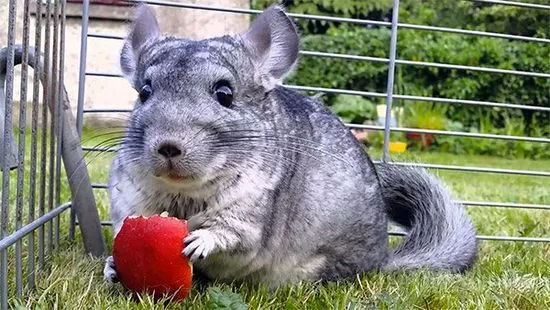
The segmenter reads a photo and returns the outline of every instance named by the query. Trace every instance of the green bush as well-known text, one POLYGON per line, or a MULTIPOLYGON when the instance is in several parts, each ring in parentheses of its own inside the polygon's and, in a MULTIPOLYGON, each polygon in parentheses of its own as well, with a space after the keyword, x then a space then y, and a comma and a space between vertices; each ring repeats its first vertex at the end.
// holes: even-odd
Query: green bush
POLYGON ((372 121, 376 120, 377 116, 376 106, 369 100, 358 96, 344 94, 336 96, 333 103, 330 107, 333 112, 339 115, 344 122, 357 124, 361 124, 367 121, 372 121))
POLYGON ((442 130, 446 129, 447 119, 445 115, 449 106, 445 105, 439 105, 422 102, 411 102, 406 108, 401 121, 402 126, 412 128, 418 128, 436 130, 442 130))
MULTIPOLYGON (((546 73, 550 72, 550 48, 547 44, 495 38, 416 30, 401 28, 398 35, 397 59, 546 73)), ((398 64, 396 70, 394 93, 406 95, 436 97, 550 107, 550 79, 548 78, 398 64)), ((550 38, 550 28, 544 21, 548 20, 548 13, 543 10, 530 10, 510 6, 492 5, 466 1, 442 0, 401 0, 399 18, 402 23, 419 24, 505 33, 546 38, 550 38)), ((448 104, 434 103, 431 108, 445 106, 446 130, 521 135, 539 137, 550 136, 550 113, 523 109, 495 108, 463 104, 448 104)), ((292 84, 385 93, 387 85, 387 63, 380 61, 363 61, 303 56, 300 61, 297 72, 287 83, 292 84)), ((308 20, 300 20, 298 24, 303 35, 302 50, 359 55, 388 59, 390 32, 387 27, 370 26, 308 20)), ((344 1, 326 0, 283 0, 290 12, 383 20, 391 17, 391 0, 348 0, 344 1)), ((434 147, 457 153, 473 153, 536 158, 548 156, 550 145, 511 141, 446 137, 437 137, 434 147)), ((349 106, 344 107, 341 102, 342 97, 327 94, 325 103, 343 118, 365 121, 363 105, 347 98, 349 106)), ((409 109, 422 103, 394 99, 394 106, 409 109)), ((374 105, 386 103, 384 97, 365 98, 374 105)), ((262 8, 272 1, 257 0, 252 3, 257 8, 262 8)))
MULTIPOLYGON (((410 95, 437 97, 543 106, 550 106, 550 79, 544 78, 519 76, 427 67, 398 65, 396 73, 394 93, 410 95)), ((416 61, 424 61, 539 72, 550 72, 550 56, 548 47, 536 43, 514 42, 498 42, 493 39, 473 37, 465 39, 458 35, 437 35, 408 31, 401 31, 398 43, 398 58, 416 61)), ((387 65, 382 63, 314 57, 302 57, 297 72, 289 82, 293 84, 377 92, 382 93, 386 91, 387 75, 387 65)), ((327 52, 364 55, 386 58, 389 33, 388 29, 371 29, 347 27, 331 28, 325 35, 311 35, 304 38, 302 49, 327 52)), ((502 128, 507 117, 525 121, 528 133, 534 118, 540 122, 550 117, 549 113, 515 109, 498 109, 460 104, 450 104, 447 110, 447 117, 461 122, 468 126, 478 124, 480 116, 489 116, 495 127, 502 128)), ((371 98, 377 104, 384 102, 385 98, 371 98)), ((403 102, 395 101, 396 106, 403 105, 403 102)), ((327 102, 332 105, 332 99, 327 102)))
MULTIPOLYGON (((321 57, 306 57, 301 57, 297 72, 287 83, 303 85, 311 85, 322 87, 358 90, 364 90, 384 92, 386 87, 387 65, 382 63, 376 63, 364 61, 354 61, 321 57)), ((331 28, 326 34, 305 36, 302 41, 302 50, 366 55, 383 58, 387 56, 387 43, 391 33, 386 29, 375 29, 371 31, 361 30, 350 27, 341 27, 339 28, 331 28)), ((377 102, 383 102, 384 99, 372 98, 377 102)), ((331 98, 330 103, 335 98, 331 98)))
MULTIPOLYGON (((515 141, 499 139, 469 138, 462 138, 446 136, 437 137, 437 143, 435 147, 442 151, 458 154, 476 154, 497 156, 510 158, 550 159, 550 143, 537 143, 522 141, 515 141)), ((482 117, 478 126, 470 129, 470 131, 482 133, 515 136, 526 136, 524 123, 516 119, 506 118, 504 128, 495 128, 488 117, 482 117)), ((539 124, 535 123, 532 130, 532 135, 538 137, 546 137, 550 136, 550 127, 546 124, 539 124)))

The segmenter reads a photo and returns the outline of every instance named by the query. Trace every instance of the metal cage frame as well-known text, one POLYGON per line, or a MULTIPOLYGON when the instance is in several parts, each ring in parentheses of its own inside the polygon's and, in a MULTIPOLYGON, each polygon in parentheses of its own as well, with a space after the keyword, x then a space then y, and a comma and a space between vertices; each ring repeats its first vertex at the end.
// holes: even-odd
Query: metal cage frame
MULTIPOLYGON (((91 184, 86 166, 82 164, 84 152, 117 151, 82 145, 80 140, 85 114, 131 112, 124 109, 84 109, 86 77, 119 78, 123 75, 103 72, 91 72, 86 69, 88 38, 119 40, 124 38, 113 34, 88 32, 88 24, 90 0, 82 0, 82 26, 77 111, 76 119, 72 114, 64 85, 64 61, 65 7, 68 0, 59 0, 45 4, 41 0, 23 0, 23 45, 15 45, 16 0, 9 0, 8 46, 0 51, 0 59, 6 57, 6 63, 0 63, 0 109, 3 133, 0 143, 4 149, 2 156, 2 194, 0 220, 0 309, 7 309, 8 291, 8 251, 11 246, 15 246, 15 269, 16 295, 21 297, 23 284, 22 239, 28 238, 28 250, 34 257, 27 262, 27 285, 32 289, 35 285, 35 270, 46 266, 45 254, 59 246, 59 215, 67 210, 71 211, 69 233, 73 237, 77 225, 81 230, 86 252, 96 256, 106 254, 100 226, 110 225, 110 221, 100 221, 96 208, 93 191, 106 190, 106 184, 91 184), (27 75, 29 66, 34 69, 32 108, 30 175, 31 184, 28 205, 28 220, 23 224, 23 209, 27 202, 23 198, 25 155, 25 114, 27 102, 27 75), (19 138, 16 146, 11 127, 14 77, 14 67, 20 64, 22 68, 19 128, 19 138), (29 3, 35 2, 37 7, 35 49, 29 44, 29 3), (72 196, 71 201, 62 202, 60 198, 61 160, 64 164, 72 196), (10 172, 16 169, 16 187, 15 218, 10 220, 10 172), (38 266, 34 265, 35 248, 34 231, 38 231, 38 266), (39 82, 45 87, 42 94, 46 104, 39 106, 39 82), (41 131, 43 141, 39 151, 37 131, 41 131), (39 115, 44 120, 39 128, 39 115), (46 38, 40 37, 43 28, 46 38), (1 78, 4 70, 6 81, 1 78)), ((538 171, 389 161, 389 138, 391 132, 424 133, 484 139, 550 143, 550 138, 502 135, 395 127, 390 127, 390 113, 394 100, 406 100, 550 112, 550 107, 534 106, 512 103, 428 97, 394 94, 394 73, 397 65, 431 67, 523 76, 550 78, 550 73, 521 71, 443 63, 416 61, 397 58, 398 29, 451 33, 550 44, 550 39, 470 30, 402 23, 398 21, 399 0, 393 0, 392 22, 289 13, 292 18, 340 22, 387 27, 391 29, 388 58, 300 50, 301 56, 334 58, 350 61, 365 61, 388 64, 386 93, 315 87, 304 85, 285 85, 296 90, 386 98, 386 117, 384 126, 347 124, 351 128, 384 131, 382 159, 376 161, 390 164, 479 173, 510 174, 544 177, 550 177, 550 171, 538 171)), ((204 5, 156 0, 147 1, 125 0, 130 5, 141 2, 159 6, 255 15, 261 12, 257 10, 204 5)), ((459 201, 465 205, 489 207, 550 210, 550 205, 501 202, 497 201, 459 201)), ((514 6, 538 10, 550 10, 550 5, 496 0, 467 0, 486 4, 514 6)), ((539 242, 550 242, 550 236, 530 237, 477 236, 481 240, 539 242)), ((393 236, 403 233, 392 231, 393 236)))

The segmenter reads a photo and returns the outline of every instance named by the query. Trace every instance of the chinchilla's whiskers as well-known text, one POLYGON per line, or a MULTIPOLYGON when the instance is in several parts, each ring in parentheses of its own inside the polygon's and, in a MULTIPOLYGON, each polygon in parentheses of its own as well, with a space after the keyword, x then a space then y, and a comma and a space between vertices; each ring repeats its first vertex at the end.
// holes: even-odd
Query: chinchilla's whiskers
MULTIPOLYGON (((106 153, 110 151, 117 146, 123 146, 126 144, 131 143, 131 141, 139 139, 141 136, 134 134, 128 134, 123 137, 114 137, 106 139, 92 146, 94 150, 93 153, 102 154, 106 153)), ((89 156, 90 152, 85 154, 83 159, 89 156)))
MULTIPOLYGON (((321 144, 313 140, 297 136, 290 135, 282 133, 272 129, 257 130, 244 129, 240 130, 221 131, 217 134, 224 134, 229 135, 243 133, 253 133, 257 136, 276 138, 285 142, 287 142, 283 139, 291 139, 299 141, 305 143, 310 143, 310 145, 321 146, 321 144)), ((242 135, 243 137, 246 135, 242 135)))
MULTIPOLYGON (((255 146, 255 149, 260 149, 264 148, 269 149, 273 149, 273 146, 269 145, 265 145, 259 144, 256 145, 244 144, 241 142, 249 142, 254 140, 247 139, 243 140, 237 139, 228 139, 223 141, 213 142, 210 144, 217 148, 222 148, 222 147, 226 148, 235 147, 235 148, 240 147, 248 149, 251 149, 250 146, 255 146)), ((299 149, 294 148, 290 148, 283 146, 278 146, 272 151, 276 152, 277 150, 294 152, 295 153, 306 156, 312 156, 314 155, 306 153, 299 149)))
MULTIPOLYGON (((277 171, 288 169, 288 171, 298 170, 307 171, 303 168, 307 168, 302 164, 298 163, 290 158, 280 155, 276 155, 269 152, 259 152, 255 149, 253 153, 250 149, 238 149, 232 148, 225 153, 240 156, 246 156, 247 158, 246 162, 256 167, 256 168, 250 166, 244 167, 242 163, 238 161, 230 161, 225 163, 220 169, 227 171, 242 173, 246 173, 246 170, 250 168, 255 169, 260 168, 261 170, 270 174, 277 174, 277 171), (261 154, 260 158, 254 157, 261 154)), ((289 186, 288 180, 279 180, 285 185, 289 186)), ((211 152, 205 152, 204 155, 211 155, 211 152)), ((305 189, 306 195, 309 189, 305 189)))
MULTIPOLYGON (((75 191, 77 194, 78 192, 79 191, 82 184, 83 184, 84 178, 86 176, 83 176, 77 183, 75 191)), ((74 175, 74 172, 73 175, 69 180, 73 179, 74 175)), ((140 157, 136 157, 136 162, 139 158, 140 157)), ((75 173, 79 170, 77 169, 76 168, 75 173)), ((130 162, 132 162, 131 160, 130 162)))
POLYGON ((199 130, 195 132, 191 138, 192 139, 187 140, 182 147, 184 150, 192 141, 196 141, 194 140, 198 139, 199 135, 208 129, 212 129, 213 124, 222 119, 223 119, 223 114, 213 121, 208 123, 204 126, 202 126, 199 130))
POLYGON ((121 126, 120 136, 112 138, 102 142, 102 144, 106 145, 110 148, 118 147, 117 153, 121 155, 120 157, 125 163, 130 162, 135 158, 139 159, 139 157, 142 153, 145 145, 144 140, 143 142, 144 131, 140 126, 140 122, 134 118, 129 118, 129 122, 127 126, 121 126))
MULTIPOLYGON (((258 143, 248 145, 260 147, 264 146, 269 147, 267 146, 275 147, 275 146, 264 144, 262 146, 261 142, 280 142, 276 147, 279 148, 283 148, 287 145, 296 147, 292 149, 288 148, 286 150, 298 152, 300 148, 304 148, 303 152, 308 150, 317 152, 330 157, 348 165, 350 164, 340 156, 317 147, 319 144, 307 139, 288 135, 284 135, 281 137, 273 135, 259 134, 255 135, 238 135, 226 137, 223 137, 221 142, 228 142, 230 141, 235 143, 239 142, 258 143), (297 142, 291 140, 299 140, 297 142)), ((218 143, 220 138, 218 135, 217 140, 212 138, 201 140, 205 143, 218 143)), ((302 153, 302 155, 312 156, 313 159, 314 154, 302 153)))
MULTIPOLYGON (((92 148, 97 150, 91 151, 85 151, 82 157, 78 162, 77 165, 77 170, 82 165, 88 166, 96 159, 101 155, 107 153, 108 151, 107 149, 103 149, 106 145, 108 149, 109 148, 110 148, 113 138, 109 139, 109 141, 103 141, 93 146, 92 148)), ((72 174, 67 177, 70 179, 72 178, 72 174)))
POLYGON ((242 118, 234 120, 225 120, 223 115, 202 127, 205 129, 211 129, 215 132, 232 131, 237 131, 244 130, 242 131, 254 130, 245 128, 254 125, 258 125, 261 127, 254 129, 257 130, 265 130, 267 125, 270 124, 263 122, 261 122, 255 119, 248 119, 242 118))
POLYGON ((94 145, 92 148, 97 149, 94 151, 89 151, 84 154, 77 164, 75 171, 68 176, 69 180, 73 178, 73 174, 77 172, 81 165, 85 165, 87 167, 102 155, 108 153, 110 149, 118 145, 125 145, 125 139, 135 140, 141 138, 141 132, 126 129, 124 132, 120 131, 116 132, 110 132, 99 134, 94 137, 90 138, 90 140, 98 137, 107 136, 115 134, 123 134, 126 136, 118 136, 106 139, 94 145))
MULTIPOLYGON (((332 157, 340 161, 344 161, 340 156, 322 149, 318 142, 305 138, 280 133, 276 128, 266 128, 270 124, 265 124, 253 119, 225 120, 223 114, 213 121, 203 126, 193 134, 192 139, 187 139, 182 147, 187 148, 190 143, 200 139, 201 143, 211 144, 216 150, 222 150, 226 154, 234 153, 251 155, 250 146, 254 147, 264 162, 268 162, 273 169, 282 162, 293 166, 300 165, 297 161, 284 154, 276 154, 272 152, 258 149, 259 148, 275 148, 280 151, 294 153, 315 160, 319 159, 318 153, 332 157), (252 125, 259 125, 257 129, 243 129, 252 125), (207 131, 203 138, 199 136, 207 131)), ((108 148, 119 146, 118 152, 122 153, 125 163, 137 162, 142 152, 143 144, 143 130, 138 127, 139 123, 134 123, 117 131, 106 133, 98 136, 104 136, 120 134, 122 136, 106 139, 95 147, 104 146, 108 148)), ((207 151, 209 155, 216 156, 218 151, 207 151)), ((98 150, 96 157, 106 152, 108 150, 98 150)), ((248 155, 248 159, 254 158, 248 155)))
MULTIPOLYGON (((247 161, 251 160, 256 153, 261 156, 262 159, 269 160, 275 160, 275 162, 281 160, 291 165, 291 167, 294 166, 306 167, 304 164, 299 162, 295 159, 285 155, 286 154, 278 154, 274 152, 265 151, 257 149, 251 150, 251 149, 241 145, 231 144, 226 144, 215 147, 222 150, 224 154, 232 154, 233 151, 246 152, 247 157, 246 158, 247 161)), ((310 154, 305 153, 300 150, 292 148, 282 148, 278 150, 289 152, 303 156, 309 158, 313 160, 319 160, 318 156, 314 156, 310 154)))
MULTIPOLYGON (((262 151, 254 150, 254 153, 250 149, 240 148, 232 148, 224 153, 226 154, 239 155, 246 155, 246 161, 251 163, 263 169, 268 168, 274 170, 278 170, 285 166, 290 169, 299 168, 303 168, 307 167, 304 164, 300 163, 293 159, 283 155, 277 155, 266 151, 262 151), (254 157, 255 155, 259 155, 259 158, 254 157)), ((239 170, 243 167, 236 162, 234 163, 234 169, 239 170)))
MULTIPOLYGON (((239 119, 235 120, 225 121, 218 123, 221 118, 219 118, 215 121, 211 122, 211 126, 216 128, 216 132, 209 135, 228 135, 242 133, 249 133, 260 134, 264 136, 269 136, 280 140, 284 138, 285 139, 290 139, 302 142, 311 146, 322 146, 318 142, 302 137, 285 134, 283 130, 281 131, 275 128, 266 127, 266 123, 261 122, 257 120, 239 119), (246 128, 257 123, 261 128, 252 129, 246 128)), ((321 151, 320 149, 317 150, 321 151)))
MULTIPOLYGON (((281 169, 283 165, 288 164, 291 166, 292 162, 289 160, 281 156, 277 156, 266 152, 255 152, 253 155, 249 150, 232 148, 223 153, 233 155, 232 159, 225 162, 217 168, 224 171, 229 171, 232 173, 242 173, 244 168, 245 169, 253 167, 262 167, 264 171, 281 169), (242 160, 245 155, 248 166, 243 166, 242 160)), ((216 156, 217 153, 212 150, 208 150, 200 153, 201 156, 216 156)))
MULTIPOLYGON (((93 162, 101 155, 107 152, 102 150, 103 151, 97 151, 93 158, 87 162, 83 162, 83 161, 80 162, 75 170, 68 178, 69 181, 72 181, 74 177, 74 174, 78 172, 80 167, 80 165, 84 164, 87 168, 93 162)), ((137 154, 142 152, 141 151, 141 147, 137 147, 136 149, 127 148, 123 150, 119 150, 119 152, 123 152, 126 154, 130 154, 133 152, 137 154)), ((125 161, 125 164, 133 163, 139 161, 139 156, 133 156, 133 158, 130 158, 125 161)), ((82 177, 78 182, 76 188, 77 193, 84 179, 84 177, 82 177)))
POLYGON ((245 146, 243 142, 247 142, 248 146, 263 147, 275 147, 280 150, 284 150, 302 155, 314 160, 319 160, 319 157, 315 155, 317 154, 304 152, 308 150, 312 150, 317 151, 337 159, 347 164, 348 163, 335 155, 309 146, 299 143, 285 142, 286 146, 282 145, 273 146, 264 144, 251 144, 248 142, 262 142, 263 139, 254 140, 249 137, 242 139, 227 139, 222 142, 211 142, 219 146, 225 143, 225 146, 228 146, 230 142, 233 147, 241 146, 245 146))
MULTIPOLYGON (((227 141, 218 141, 212 143, 213 149, 218 150, 218 152, 210 152, 213 154, 219 153, 219 149, 225 154, 231 154, 232 150, 239 151, 244 151, 248 152, 247 155, 254 155, 257 151, 258 155, 261 155, 267 159, 265 156, 267 156, 271 159, 283 160, 293 165, 304 166, 286 154, 280 153, 280 151, 284 151, 310 158, 314 160, 319 160, 318 156, 314 156, 311 154, 306 153, 299 149, 287 147, 279 147, 275 150, 270 146, 265 145, 256 147, 257 148, 252 149, 248 146, 241 143, 237 141, 227 141), (267 148, 267 150, 263 150, 262 148, 267 148), (273 149, 272 151, 269 149, 273 149)), ((245 160, 249 160, 254 156, 247 156, 245 160)))
MULTIPOLYGON (((144 133, 143 132, 142 130, 132 129, 122 129, 124 130, 111 131, 93 136, 83 141, 83 145, 84 144, 89 141, 94 140, 101 137, 105 137, 114 135, 116 136, 111 138, 116 138, 125 139, 126 137, 131 138, 135 138, 140 136, 144 133)), ((104 141, 100 142, 101 143, 104 141)))
POLYGON ((98 138, 114 135, 121 135, 125 133, 125 131, 121 130, 118 130, 114 131, 109 131, 94 135, 81 140, 81 144, 85 144, 98 138))

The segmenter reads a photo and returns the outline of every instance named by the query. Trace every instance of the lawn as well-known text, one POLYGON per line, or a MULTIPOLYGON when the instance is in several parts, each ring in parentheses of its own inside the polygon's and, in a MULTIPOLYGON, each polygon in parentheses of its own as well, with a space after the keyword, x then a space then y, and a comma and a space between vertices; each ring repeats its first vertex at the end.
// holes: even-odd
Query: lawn
MULTIPOLYGON (((233 302, 233 306, 225 309, 243 309, 242 304, 251 309, 506 309, 550 309, 550 243, 540 243, 489 241, 481 241, 479 257, 472 271, 460 275, 440 274, 423 271, 406 274, 391 275, 374 273, 362 275, 345 283, 333 283, 323 286, 307 283, 282 288, 272 293, 261 287, 241 287, 213 283, 209 289, 194 288, 191 297, 181 305, 170 305, 154 304, 147 296, 140 302, 133 302, 119 285, 111 287, 102 281, 103 259, 93 259, 84 255, 78 233, 76 243, 71 243, 67 236, 68 226, 68 212, 61 217, 61 232, 60 247, 47 257, 48 268, 37 275, 37 290, 25 290, 22 298, 9 300, 12 306, 20 305, 29 309, 191 309, 220 308, 233 302)), ((463 200, 515 202, 519 203, 550 204, 550 182, 548 178, 468 172, 443 171, 433 171, 442 178, 457 198, 463 200)), ((472 217, 480 235, 548 237, 550 233, 550 211, 468 206, 467 210, 472 217)), ((515 169, 549 171, 550 161, 515 160, 480 156, 459 156, 437 153, 411 153, 393 158, 421 162, 515 169)), ((102 183, 106 181, 111 154, 90 154, 86 159, 93 183, 102 183)), ((98 209, 102 218, 107 220, 108 199, 105 190, 96 190, 98 209)), ((105 137, 93 139, 84 138, 87 145, 95 145, 105 137)), ((104 233, 110 252, 111 236, 109 229, 105 228, 104 233)), ((69 199, 68 187, 64 183, 62 187, 63 199, 69 199)), ((13 273, 9 273, 10 287, 14 288, 13 273)), ((13 264, 13 246, 10 250, 10 269, 13 264)), ((374 151, 374 157, 378 158, 380 152, 374 151)))

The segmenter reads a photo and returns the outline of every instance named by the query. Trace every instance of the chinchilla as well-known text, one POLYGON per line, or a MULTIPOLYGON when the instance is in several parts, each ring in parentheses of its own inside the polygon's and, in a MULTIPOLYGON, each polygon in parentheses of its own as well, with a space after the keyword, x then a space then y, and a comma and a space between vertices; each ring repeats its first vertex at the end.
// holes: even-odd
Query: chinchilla
MULTIPOLYGON (((466 271, 475 261, 477 246, 474 228, 463 207, 452 200, 448 191, 438 179, 423 170, 388 164, 374 165, 361 144, 344 124, 320 102, 283 86, 282 81, 296 68, 300 43, 297 28, 281 6, 273 5, 257 16, 245 33, 199 40, 165 35, 160 30, 152 9, 143 5, 138 7, 137 14, 121 51, 120 62, 122 71, 138 94, 135 105, 109 175, 110 214, 116 236, 125 217, 133 215, 149 216, 166 211, 171 215, 188 220, 190 234, 183 240, 185 247, 182 254, 190 258, 196 271, 209 279, 225 282, 263 283, 272 288, 301 281, 333 281, 349 279, 361 273, 377 270, 394 271, 424 268, 454 272, 466 271), (399 247, 390 248, 388 242, 388 225, 390 221, 406 229, 407 233, 399 247)), ((116 281, 116 267, 111 256, 106 259, 104 274, 106 281, 116 281)))

